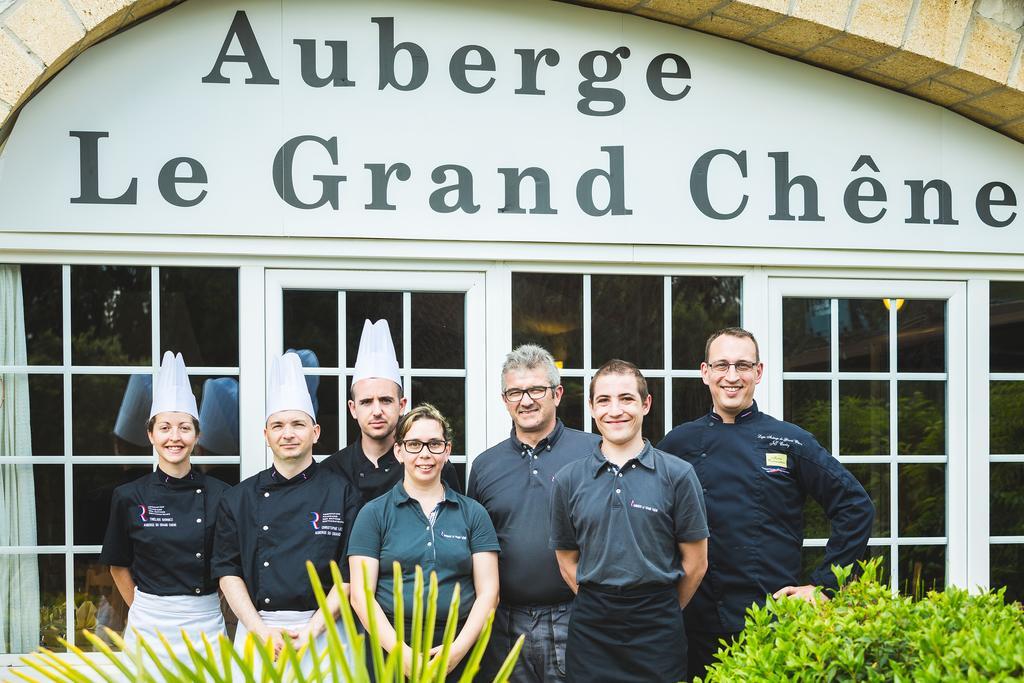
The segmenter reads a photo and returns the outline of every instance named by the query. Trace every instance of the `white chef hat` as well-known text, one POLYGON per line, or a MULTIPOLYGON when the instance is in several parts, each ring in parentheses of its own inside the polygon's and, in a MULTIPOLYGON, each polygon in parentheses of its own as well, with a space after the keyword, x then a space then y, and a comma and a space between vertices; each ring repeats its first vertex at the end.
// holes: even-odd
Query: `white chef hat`
POLYGON ((299 356, 293 352, 289 352, 273 359, 268 378, 267 393, 266 420, 275 413, 288 410, 299 410, 305 412, 315 421, 316 417, 305 378, 302 372, 302 366, 299 356))
POLYGON ((185 364, 181 354, 174 355, 171 351, 166 351, 163 357, 161 367, 153 386, 153 398, 150 413, 150 418, 162 412, 178 412, 187 413, 198 420, 199 414, 195 398, 192 392, 185 364))
POLYGON ((238 381, 232 377, 221 377, 214 379, 207 379, 204 384, 200 409, 200 421, 202 428, 198 444, 207 452, 223 455, 239 454, 239 410, 238 381))
POLYGON ((384 318, 372 324, 367 318, 364 322, 352 379, 353 384, 363 379, 370 378, 379 378, 392 380, 401 387, 400 371, 388 322, 384 318))
POLYGON ((119 438, 137 446, 150 448, 146 431, 147 409, 152 405, 152 374, 132 374, 129 379, 126 389, 115 423, 113 432, 119 438))

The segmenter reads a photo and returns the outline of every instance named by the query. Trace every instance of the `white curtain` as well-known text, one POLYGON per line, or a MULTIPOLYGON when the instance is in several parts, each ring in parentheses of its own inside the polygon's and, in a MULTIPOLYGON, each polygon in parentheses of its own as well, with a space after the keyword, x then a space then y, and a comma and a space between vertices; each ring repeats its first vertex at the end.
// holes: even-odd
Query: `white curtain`
MULTIPOLYGON (((40 601, 38 563, 36 554, 3 554, 3 546, 33 546, 37 544, 34 483, 32 466, 28 464, 2 464, 5 457, 31 455, 28 385, 27 374, 0 373, 0 509, 0 653, 24 653, 33 651, 39 646, 40 630, 40 601)), ((23 298, 19 265, 0 265, 0 365, 27 365, 23 298)))

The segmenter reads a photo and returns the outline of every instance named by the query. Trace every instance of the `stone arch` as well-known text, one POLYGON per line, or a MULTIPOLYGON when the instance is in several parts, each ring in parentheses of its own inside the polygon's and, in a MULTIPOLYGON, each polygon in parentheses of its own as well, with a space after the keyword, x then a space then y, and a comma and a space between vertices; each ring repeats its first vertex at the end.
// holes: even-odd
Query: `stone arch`
MULTIPOLYGON (((946 107, 1017 140, 1024 141, 1024 66, 1021 59, 1024 0, 590 0, 583 2, 577 4, 632 14, 709 33, 860 79, 946 107)), ((100 41, 184 0, 0 0, 0 144, 5 138, 20 107, 78 54, 100 41)))

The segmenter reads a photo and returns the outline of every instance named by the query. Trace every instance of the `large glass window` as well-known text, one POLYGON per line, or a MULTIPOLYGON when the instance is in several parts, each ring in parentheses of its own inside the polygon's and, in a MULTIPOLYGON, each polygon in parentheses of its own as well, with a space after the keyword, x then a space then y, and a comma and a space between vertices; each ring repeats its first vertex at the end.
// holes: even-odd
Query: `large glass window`
POLYGON ((1007 600, 1024 601, 1024 343, 1024 282, 992 282, 990 286, 990 385, 990 584, 993 588, 1006 587, 1007 600))
MULTIPOLYGON (((783 418, 808 430, 857 477, 873 500, 876 513, 867 557, 884 555, 886 573, 901 592, 916 594, 946 585, 947 522, 946 517, 947 470, 949 449, 947 442, 947 301, 942 299, 782 297, 783 418)), ((808 498, 805 510, 806 536, 805 569, 819 564, 830 529, 820 505, 808 498)))
POLYGON ((0 441, 0 516, 5 518, 0 544, 0 655, 30 652, 40 645, 60 650, 56 637, 63 637, 85 649, 92 649, 80 631, 105 626, 122 630, 127 611, 106 567, 98 564, 113 488, 153 470, 155 462, 145 431, 150 406, 152 378, 164 349, 183 353, 200 410, 201 434, 192 462, 231 485, 239 479, 238 396, 239 356, 238 271, 230 268, 64 265, 0 265, 0 415, 13 438, 0 441))
POLYGON ((585 398, 593 372, 609 359, 620 358, 637 364, 645 375, 654 401, 643 427, 644 437, 656 442, 675 425, 698 418, 710 409, 710 398, 698 372, 708 334, 723 327, 741 324, 741 277, 546 273, 518 272, 512 275, 512 346, 535 342, 551 351, 560 367, 565 391, 558 414, 571 427, 594 432, 585 398))

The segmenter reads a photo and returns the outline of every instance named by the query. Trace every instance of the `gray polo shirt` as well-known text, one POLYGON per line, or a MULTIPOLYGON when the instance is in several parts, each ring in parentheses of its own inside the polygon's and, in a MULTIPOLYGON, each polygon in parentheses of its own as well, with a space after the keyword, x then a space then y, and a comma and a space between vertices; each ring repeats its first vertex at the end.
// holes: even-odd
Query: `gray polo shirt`
POLYGON ((468 482, 467 494, 482 504, 493 522, 502 550, 499 560, 499 573, 501 580, 500 598, 503 604, 526 606, 551 605, 570 601, 574 596, 560 575, 554 553, 549 546, 550 532, 550 505, 553 476, 564 466, 589 455, 600 438, 565 426, 558 420, 553 431, 532 448, 518 440, 513 429, 510 438, 485 451, 474 460, 468 482))
POLYGON ((618 469, 606 460, 598 444, 586 459, 569 464, 556 474, 551 505, 551 547, 560 550, 580 550, 577 583, 621 587, 633 587, 674 584, 684 575, 678 543, 698 541, 709 536, 702 490, 693 468, 687 462, 656 449, 646 439, 642 451, 618 469))

